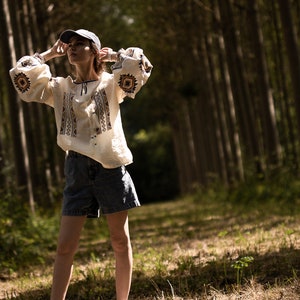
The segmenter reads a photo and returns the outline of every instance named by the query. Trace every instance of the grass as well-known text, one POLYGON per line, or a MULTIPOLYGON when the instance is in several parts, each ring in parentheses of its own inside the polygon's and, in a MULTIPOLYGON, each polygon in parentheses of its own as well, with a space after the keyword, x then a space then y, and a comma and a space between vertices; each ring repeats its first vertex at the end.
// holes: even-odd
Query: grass
MULTIPOLYGON (((300 283, 299 279, 300 265, 300 222, 299 201, 295 199, 293 204, 282 201, 258 201, 240 204, 226 199, 215 199, 211 195, 205 198, 199 193, 193 196, 186 197, 169 202, 145 205, 130 212, 132 242, 134 253, 134 266, 132 286, 130 299, 155 299, 159 300, 172 299, 283 299, 300 299, 300 283)), ((81 245, 75 259, 75 267, 67 299, 114 299, 114 261, 109 242, 105 220, 88 220, 82 236, 81 245)), ((0 282, 0 299, 49 299, 52 265, 54 253, 51 247, 45 254, 44 262, 38 263, 12 274, 0 282)))

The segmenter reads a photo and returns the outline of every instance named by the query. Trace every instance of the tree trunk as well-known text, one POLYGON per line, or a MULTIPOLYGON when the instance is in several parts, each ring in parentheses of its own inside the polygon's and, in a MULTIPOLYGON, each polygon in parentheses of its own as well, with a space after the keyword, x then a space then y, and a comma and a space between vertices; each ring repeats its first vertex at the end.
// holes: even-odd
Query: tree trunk
POLYGON ((255 68, 253 73, 256 74, 254 85, 256 86, 256 93, 258 97, 257 101, 259 113, 260 113, 263 137, 263 141, 265 149, 265 153, 266 163, 269 168, 278 167, 281 160, 281 144, 280 146, 276 120, 274 102, 269 80, 269 75, 264 50, 262 29, 261 30, 258 12, 256 0, 248 0, 249 9, 249 30, 251 38, 250 40, 253 45, 252 49, 255 57, 255 68))
MULTIPOLYGON (((7 92, 9 112, 9 118, 11 130, 12 149, 14 156, 14 162, 16 177, 16 185, 19 187, 26 186, 26 172, 24 163, 23 158, 24 157, 23 152, 22 143, 20 137, 20 125, 18 115, 19 117, 19 105, 15 90, 10 80, 9 76, 3 76, 3 82, 7 88, 7 92)), ((1 49, 3 68, 5 70, 9 70, 16 61, 16 53, 15 53, 11 19, 10 17, 8 0, 1 0, 1 8, 0 12, 1 28, 3 34, 0 35, 1 39, 1 49)))
POLYGON ((296 110, 296 115, 298 127, 298 133, 300 136, 300 83, 299 85, 300 79, 300 57, 295 30, 293 23, 293 20, 291 12, 290 4, 290 0, 279 0, 278 2, 279 6, 282 25, 283 33, 287 51, 287 55, 289 63, 291 78, 292 85, 294 96, 294 102, 296 110))
POLYGON ((221 26, 224 39, 227 64, 230 76, 231 89, 234 97, 235 104, 242 141, 246 159, 254 162, 257 174, 261 174, 264 172, 262 163, 256 124, 253 110, 254 106, 250 98, 249 90, 243 65, 242 51, 238 43, 234 21, 234 16, 229 1, 218 0, 219 8, 221 19, 221 26))
MULTIPOLYGON (((34 198, 32 180, 28 149, 26 137, 24 114, 22 104, 20 100, 17 100, 19 123, 19 128, 15 129, 18 131, 17 137, 21 139, 21 147, 15 149, 18 149, 16 160, 16 162, 20 160, 25 166, 25 171, 24 178, 26 181, 28 195, 30 208, 33 214, 35 210, 35 202, 34 198), (22 152, 19 150, 22 149, 22 152)), ((7 36, 17 38, 17 33, 21 31, 19 31, 19 26, 13 13, 18 11, 17 7, 14 1, 3 0, 4 8, 6 19, 7 32, 8 32, 7 36)), ((21 52, 20 49, 20 43, 15 43, 13 38, 11 39, 9 45, 9 50, 11 54, 7 57, 11 57, 10 65, 9 70, 12 65, 14 65, 21 52)), ((18 98, 15 91, 10 95, 15 95, 15 98, 18 98)), ((8 86, 12 86, 10 82, 8 86)), ((10 116, 13 116, 12 112, 10 116)), ((19 41, 22 39, 18 39, 19 41)), ((14 121, 16 120, 14 117, 14 121)))
POLYGON ((217 41, 218 63, 220 75, 220 91, 226 118, 226 122, 228 130, 228 135, 229 145, 226 147, 232 150, 227 150, 232 152, 232 164, 228 165, 229 169, 228 171, 230 175, 229 176, 230 182, 244 180, 244 171, 242 153, 238 128, 236 113, 232 91, 231 86, 230 77, 226 61, 225 45, 223 36, 219 26, 220 22, 220 14, 217 4, 214 7, 214 19, 212 21, 214 25, 214 31, 218 33, 217 41))
POLYGON ((290 100, 285 73, 284 63, 284 59, 283 42, 280 34, 278 10, 276 3, 272 2, 272 9, 273 29, 275 33, 272 38, 271 51, 270 55, 274 54, 274 68, 271 73, 273 76, 273 81, 272 86, 274 86, 274 91, 278 96, 277 103, 279 113, 282 117, 281 123, 282 129, 280 139, 284 149, 284 158, 283 165, 288 166, 291 170, 297 174, 299 167, 299 156, 297 148, 296 138, 297 134, 297 122, 294 121, 292 114, 291 107, 293 107, 292 101, 290 100), (277 51, 273 52, 273 49, 277 49, 277 51))

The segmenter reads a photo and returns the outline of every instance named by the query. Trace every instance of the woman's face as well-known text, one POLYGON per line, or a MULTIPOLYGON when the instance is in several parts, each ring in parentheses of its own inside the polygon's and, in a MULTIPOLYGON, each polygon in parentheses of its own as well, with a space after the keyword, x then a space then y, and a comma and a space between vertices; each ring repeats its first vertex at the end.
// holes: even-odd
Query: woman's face
POLYGON ((89 40, 78 36, 73 36, 70 40, 69 46, 67 51, 67 55, 70 63, 74 65, 86 63, 87 64, 93 62, 95 55, 91 48, 89 40))

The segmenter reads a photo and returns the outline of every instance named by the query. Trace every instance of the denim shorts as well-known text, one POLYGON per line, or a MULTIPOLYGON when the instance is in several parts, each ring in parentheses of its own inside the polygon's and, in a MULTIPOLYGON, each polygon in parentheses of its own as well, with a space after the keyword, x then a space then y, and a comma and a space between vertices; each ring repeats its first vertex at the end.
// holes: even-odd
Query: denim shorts
POLYGON ((64 190, 64 197, 62 211, 62 215, 67 216, 86 216, 90 218, 94 218, 99 217, 100 213, 105 215, 131 209, 140 205, 132 179, 124 166, 112 169, 103 168, 100 163, 88 157, 70 150, 66 157, 65 164, 65 170, 66 184, 64 190))

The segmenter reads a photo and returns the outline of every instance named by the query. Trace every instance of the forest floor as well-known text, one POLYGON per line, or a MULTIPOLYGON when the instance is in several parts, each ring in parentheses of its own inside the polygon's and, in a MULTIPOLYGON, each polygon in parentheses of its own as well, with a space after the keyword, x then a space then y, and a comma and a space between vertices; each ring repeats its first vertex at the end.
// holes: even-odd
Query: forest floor
MULTIPOLYGON (((134 265, 132 286, 130 299, 258 299, 279 299, 292 300, 300 299, 300 241, 299 237, 300 227, 299 202, 293 209, 284 204, 261 203, 253 205, 237 204, 199 199, 194 195, 168 202, 145 205, 130 212, 130 220, 131 235, 134 254, 134 265)), ((114 299, 114 261, 108 237, 105 219, 96 220, 88 220, 84 229, 79 250, 75 258, 73 275, 67 299, 87 299, 91 300, 104 299, 114 299)), ((53 258, 55 253, 49 251, 47 260, 41 265, 33 267, 13 275, 8 279, 0 281, 0 299, 49 299, 53 258)))

